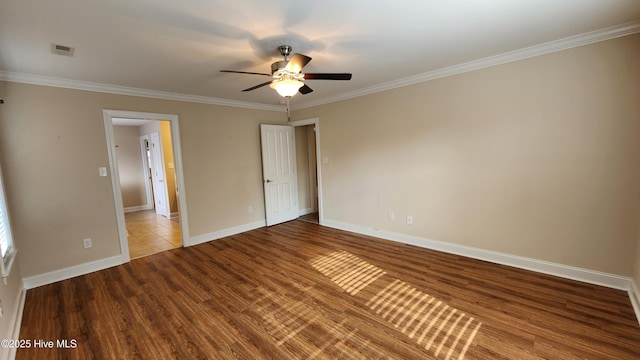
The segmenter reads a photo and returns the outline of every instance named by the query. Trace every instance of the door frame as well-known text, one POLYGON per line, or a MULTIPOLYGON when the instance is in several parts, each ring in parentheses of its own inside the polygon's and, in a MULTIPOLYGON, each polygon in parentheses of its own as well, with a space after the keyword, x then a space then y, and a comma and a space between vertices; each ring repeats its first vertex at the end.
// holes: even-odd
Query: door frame
POLYGON ((287 126, 288 125, 295 127, 313 125, 315 129, 316 157, 317 190, 318 204, 319 225, 324 225, 322 190, 321 152, 320 143, 320 121, 319 117, 314 117, 316 118, 312 118, 288 122, 287 126))
POLYGON ((117 110, 103 109, 103 116, 110 173, 114 200, 116 220, 121 252, 121 262, 125 263, 130 261, 130 256, 121 190, 118 170, 115 144, 112 121, 113 118, 123 118, 143 120, 166 121, 170 121, 173 149, 177 188, 181 191, 178 200, 178 207, 182 240, 183 245, 188 243, 189 235, 188 219, 181 150, 178 115, 117 110))

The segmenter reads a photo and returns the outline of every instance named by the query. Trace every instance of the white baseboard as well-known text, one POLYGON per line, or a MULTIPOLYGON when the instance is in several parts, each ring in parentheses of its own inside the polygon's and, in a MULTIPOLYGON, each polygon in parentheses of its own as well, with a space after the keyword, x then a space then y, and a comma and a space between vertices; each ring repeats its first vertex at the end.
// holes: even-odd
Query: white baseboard
POLYGON ((298 213, 298 216, 302 216, 316 212, 311 208, 307 208, 305 209, 300 209, 298 213))
POLYGON ((138 205, 140 206, 136 206, 128 207, 124 208, 124 213, 136 212, 137 211, 150 210, 154 208, 150 205, 138 205))
POLYGON ((408 244, 444 252, 510 266, 588 283, 626 291, 630 290, 633 282, 632 278, 555 263, 528 258, 471 247, 422 238, 415 236, 397 233, 325 219, 323 225, 338 229, 408 244))
POLYGON ((121 255, 111 257, 102 259, 95 261, 74 266, 29 277, 23 278, 23 286, 26 290, 64 280, 79 276, 98 271, 123 264, 123 260, 121 255))
POLYGON ((267 226, 265 220, 261 220, 252 223, 246 224, 224 229, 214 232, 193 237, 190 237, 187 241, 183 241, 184 246, 192 246, 233 235, 267 226))
MULTIPOLYGON (((637 318, 640 323, 640 291, 632 278, 580 268, 502 253, 403 234, 381 230, 325 219, 323 225, 328 227, 412 245, 519 268, 612 288, 627 291, 637 318)), ((26 290, 94 272, 123 264, 123 258, 119 255, 42 274, 29 277, 23 279, 23 288, 19 295, 19 313, 14 314, 13 332, 19 331, 26 290)), ((245 224, 190 238, 184 242, 184 246, 191 246, 215 240, 266 226, 265 220, 261 220, 251 223, 245 224)), ((19 334, 14 334, 16 339, 19 334)))
MULTIPOLYGON (((121 255, 111 257, 54 271, 29 277, 23 278, 23 286, 26 290, 45 285, 109 268, 123 264, 124 262, 121 255)), ((210 241, 233 235, 252 230, 266 226, 265 220, 262 220, 251 223, 237 226, 210 233, 192 237, 183 241, 183 246, 191 246, 210 241)))

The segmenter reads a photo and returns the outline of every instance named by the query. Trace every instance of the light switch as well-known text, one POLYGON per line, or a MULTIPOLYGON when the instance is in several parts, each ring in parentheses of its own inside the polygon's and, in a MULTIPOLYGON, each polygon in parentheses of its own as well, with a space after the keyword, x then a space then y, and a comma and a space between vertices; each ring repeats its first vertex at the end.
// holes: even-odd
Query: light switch
POLYGON ((323 156, 325 157, 322 157, 322 164, 328 164, 329 160, 327 156, 323 156))
POLYGON ((107 175, 107 168, 105 167, 99 167, 99 176, 102 177, 106 177, 107 175))

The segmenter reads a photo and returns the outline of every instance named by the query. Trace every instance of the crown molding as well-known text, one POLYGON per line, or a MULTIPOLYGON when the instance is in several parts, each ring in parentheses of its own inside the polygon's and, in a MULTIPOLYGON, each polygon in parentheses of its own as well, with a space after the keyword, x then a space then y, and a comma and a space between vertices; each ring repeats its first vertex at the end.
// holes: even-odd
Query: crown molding
POLYGON ((261 104, 209 97, 160 91, 92 82, 73 80, 55 77, 22 73, 3 71, 0 70, 0 80, 12 82, 72 89, 113 94, 143 97, 197 103, 218 105, 260 110, 277 111, 282 112, 287 111, 282 106, 261 104))
POLYGON ((621 24, 581 34, 516 50, 435 70, 412 76, 399 79, 317 100, 303 103, 293 107, 292 110, 298 110, 335 102, 407 86, 477 70, 551 53, 635 34, 640 33, 640 20, 621 24))
MULTIPOLYGON (((640 33, 640 21, 634 21, 613 26, 509 52, 463 63, 419 74, 332 96, 326 97, 292 106, 292 110, 298 110, 376 93, 420 83, 529 58, 608 40, 629 35, 640 33)), ((235 107, 251 109, 284 112, 282 106, 246 102, 202 96, 176 93, 129 87, 30 74, 4 71, 0 71, 0 80, 21 83, 65 88, 122 95, 134 96, 235 107)))

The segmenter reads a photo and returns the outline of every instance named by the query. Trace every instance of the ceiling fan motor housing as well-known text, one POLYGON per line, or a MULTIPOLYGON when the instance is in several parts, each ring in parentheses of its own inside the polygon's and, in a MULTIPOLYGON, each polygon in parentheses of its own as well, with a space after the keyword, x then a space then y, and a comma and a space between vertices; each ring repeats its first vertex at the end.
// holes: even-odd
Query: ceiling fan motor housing
POLYGON ((288 63, 288 61, 278 61, 271 64, 271 74, 273 75, 279 70, 283 70, 286 66, 288 63))

